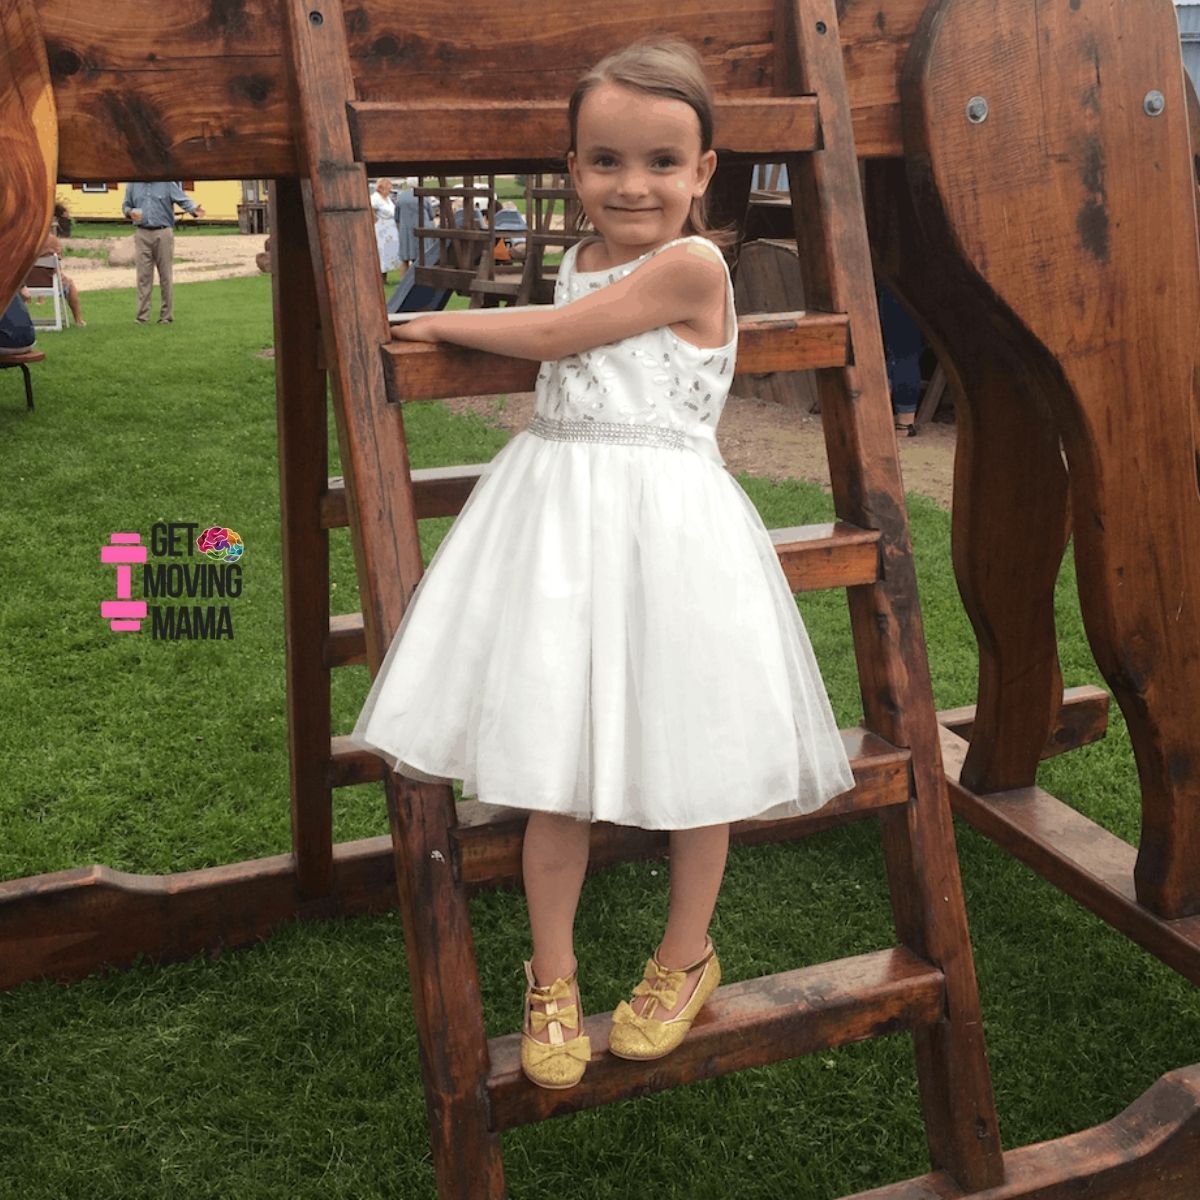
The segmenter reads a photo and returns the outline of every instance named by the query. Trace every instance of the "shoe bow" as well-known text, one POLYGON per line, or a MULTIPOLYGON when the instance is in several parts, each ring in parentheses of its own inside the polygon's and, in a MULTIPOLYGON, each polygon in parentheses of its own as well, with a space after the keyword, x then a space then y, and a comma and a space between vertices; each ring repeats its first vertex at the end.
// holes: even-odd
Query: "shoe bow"
POLYGON ((578 1014, 576 1006, 571 1005, 550 1014, 534 1010, 530 1012, 530 1021, 532 1030, 535 1034, 543 1032, 550 1023, 559 1022, 564 1027, 570 1029, 578 1029, 578 1014))

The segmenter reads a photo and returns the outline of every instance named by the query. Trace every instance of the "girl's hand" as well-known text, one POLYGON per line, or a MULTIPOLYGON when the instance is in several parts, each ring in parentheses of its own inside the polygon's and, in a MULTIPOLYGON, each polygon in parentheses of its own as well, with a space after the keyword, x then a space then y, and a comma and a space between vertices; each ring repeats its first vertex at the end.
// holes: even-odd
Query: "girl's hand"
POLYGON ((436 330, 437 322, 434 316, 425 316, 393 325, 391 329, 391 339, 398 341, 416 341, 433 343, 441 340, 438 336, 436 330))

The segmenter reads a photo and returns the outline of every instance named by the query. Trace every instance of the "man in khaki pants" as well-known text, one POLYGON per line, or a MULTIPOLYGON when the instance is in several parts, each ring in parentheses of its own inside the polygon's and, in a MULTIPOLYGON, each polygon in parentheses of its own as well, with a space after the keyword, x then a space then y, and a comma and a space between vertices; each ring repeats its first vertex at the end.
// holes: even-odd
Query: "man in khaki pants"
POLYGON ((175 218, 174 205, 178 205, 196 218, 204 217, 204 209, 186 196, 179 182, 127 183, 122 211, 135 225, 135 256, 138 298, 137 323, 146 324, 149 318, 154 271, 157 267, 161 297, 159 323, 171 323, 173 319, 172 300, 172 267, 175 218))

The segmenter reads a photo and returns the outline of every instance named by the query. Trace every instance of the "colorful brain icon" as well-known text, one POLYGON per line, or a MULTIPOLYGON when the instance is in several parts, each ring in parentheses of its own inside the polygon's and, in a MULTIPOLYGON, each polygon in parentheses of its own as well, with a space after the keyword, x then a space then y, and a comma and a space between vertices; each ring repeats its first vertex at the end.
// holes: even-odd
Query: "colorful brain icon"
POLYGON ((244 553, 244 544, 240 536, 231 529, 223 527, 210 527, 202 532, 196 543, 198 550, 209 557, 232 563, 238 561, 244 553))

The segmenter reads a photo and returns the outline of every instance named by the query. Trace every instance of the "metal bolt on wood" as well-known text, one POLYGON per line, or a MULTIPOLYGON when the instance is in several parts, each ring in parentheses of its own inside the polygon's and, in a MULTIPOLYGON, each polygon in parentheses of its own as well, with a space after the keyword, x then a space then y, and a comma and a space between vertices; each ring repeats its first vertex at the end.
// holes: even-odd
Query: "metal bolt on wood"
POLYGON ((984 97, 976 96, 969 99, 966 109, 967 118, 971 123, 980 124, 986 120, 989 112, 988 103, 984 97))
POLYGON ((1165 109, 1165 98, 1162 92, 1157 90, 1150 90, 1145 97, 1143 107, 1147 115, 1154 117, 1161 115, 1165 109))

